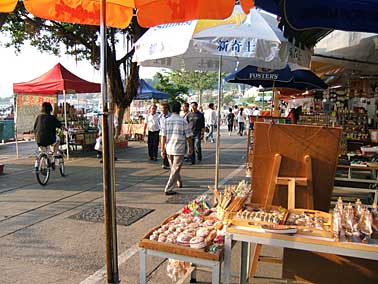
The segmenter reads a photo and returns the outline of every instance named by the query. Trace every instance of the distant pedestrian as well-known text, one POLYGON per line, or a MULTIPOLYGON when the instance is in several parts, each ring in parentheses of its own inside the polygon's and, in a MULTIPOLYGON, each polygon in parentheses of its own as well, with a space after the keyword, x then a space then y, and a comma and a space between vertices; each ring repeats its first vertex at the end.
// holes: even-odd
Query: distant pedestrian
POLYGON ((150 108, 150 111, 147 117, 146 122, 144 126, 144 137, 146 134, 146 129, 148 132, 148 141, 147 139, 148 147, 148 151, 149 159, 155 161, 157 161, 158 151, 159 142, 160 122, 159 116, 157 113, 157 106, 153 104, 150 108))
POLYGON ((239 111, 239 107, 236 105, 235 104, 233 111, 234 116, 235 120, 236 121, 233 121, 237 123, 234 123, 234 130, 236 130, 238 126, 237 117, 237 115, 239 111))
POLYGON ((198 161, 202 161, 202 153, 201 140, 202 140, 204 136, 205 126, 205 120, 204 116, 198 109, 198 104, 197 102, 193 102, 191 103, 192 111, 187 115, 188 122, 193 134, 192 138, 193 148, 191 158, 191 163, 194 164, 196 163, 196 155, 198 161))
POLYGON ((165 195, 172 195, 177 193, 174 191, 175 187, 182 188, 183 186, 182 178, 180 174, 181 168, 184 160, 185 148, 185 144, 187 140, 189 144, 189 153, 192 154, 192 133, 188 123, 186 120, 179 116, 181 104, 175 101, 172 105, 172 116, 166 119, 161 131, 162 135, 161 138, 161 154, 162 158, 167 157, 170 165, 170 176, 166 185, 165 190, 165 195))
POLYGON ((230 137, 233 131, 233 129, 235 118, 235 116, 233 112, 232 108, 229 108, 229 113, 227 115, 227 123, 229 135, 230 137))
POLYGON ((180 116, 185 119, 187 120, 187 117, 190 112, 189 109, 189 103, 186 102, 182 104, 182 109, 180 113, 180 116))
POLYGON ((214 103, 211 103, 208 105, 208 109, 205 111, 204 116, 205 120, 205 124, 208 129, 208 133, 207 133, 205 141, 211 140, 209 141, 213 143, 215 142, 214 136, 214 130, 216 125, 217 119, 217 115, 214 109, 214 103))
POLYGON ((238 132, 241 137, 244 133, 245 125, 246 115, 243 108, 241 107, 239 110, 237 117, 237 119, 239 126, 239 132, 238 132))
MULTIPOLYGON (((167 103, 161 103, 160 105, 160 109, 161 113, 159 117, 160 130, 161 129, 162 129, 162 127, 165 123, 166 119, 170 117, 171 115, 170 111, 169 113, 169 108, 167 103)), ((170 167, 167 155, 164 155, 164 157, 162 161, 162 168, 165 169, 169 169, 170 167)), ((160 131, 160 137, 162 134, 162 132, 160 131)), ((163 147, 162 148, 163 150, 163 147)), ((163 158, 163 155, 162 156, 163 158)))
MULTIPOLYGON (((180 113, 180 117, 184 118, 187 122, 188 120, 188 115, 190 112, 189 105, 190 104, 186 102, 182 104, 182 109, 180 113)), ((188 143, 186 143, 185 152, 184 160, 187 161, 189 161, 190 157, 189 153, 188 155, 189 147, 188 143)))

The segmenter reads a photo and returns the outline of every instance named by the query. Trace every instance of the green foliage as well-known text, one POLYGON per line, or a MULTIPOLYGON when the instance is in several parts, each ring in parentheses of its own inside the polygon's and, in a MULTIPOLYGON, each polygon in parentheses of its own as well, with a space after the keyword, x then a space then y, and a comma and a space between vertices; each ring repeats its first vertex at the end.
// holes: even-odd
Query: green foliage
POLYGON ((250 104, 254 104, 255 102, 255 97, 247 97, 249 98, 244 98, 243 97, 242 102, 248 104, 246 105, 250 104))
POLYGON ((169 102, 173 102, 175 101, 182 102, 180 103, 185 102, 183 95, 188 93, 188 89, 187 87, 175 82, 172 78, 172 74, 171 72, 167 72, 161 73, 159 72, 155 74, 154 79, 156 82, 154 85, 155 88, 166 93, 170 96, 169 102))
POLYGON ((193 71, 175 70, 170 73, 170 77, 175 84, 185 86, 190 90, 196 92, 196 91, 202 94, 204 90, 212 90, 217 88, 218 76, 218 72, 197 71, 193 71))
POLYGON ((228 105, 230 105, 234 100, 234 99, 233 95, 227 95, 225 96, 224 96, 223 100, 223 104, 228 105))
POLYGON ((69 55, 74 55, 76 60, 89 60, 93 65, 97 67, 99 63, 99 47, 98 42, 99 32, 98 27, 57 22, 45 20, 34 16, 27 12, 23 4, 19 2, 15 11, 7 15, 3 26, 1 32, 7 35, 10 41, 3 43, 5 47, 13 46, 17 52, 21 52, 21 48, 25 42, 29 42, 32 46, 37 48, 39 51, 44 52, 58 56, 63 52, 69 55))

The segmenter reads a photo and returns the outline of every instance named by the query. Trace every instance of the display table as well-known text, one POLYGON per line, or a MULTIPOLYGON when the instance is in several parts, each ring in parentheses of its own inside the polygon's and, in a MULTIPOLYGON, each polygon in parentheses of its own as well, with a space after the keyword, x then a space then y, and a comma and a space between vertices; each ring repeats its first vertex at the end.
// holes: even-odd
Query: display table
MULTIPOLYGON (((169 258, 187 262, 191 262, 193 264, 205 266, 210 267, 212 271, 212 284, 220 284, 221 268, 221 257, 213 257, 217 255, 211 255, 210 253, 206 253, 209 257, 202 255, 201 257, 191 256, 186 253, 180 253, 176 250, 172 250, 172 253, 165 250, 160 250, 157 246, 155 249, 147 248, 141 248, 140 253, 140 284, 147 284, 147 255, 153 256, 157 256, 161 258, 169 258)), ((173 248, 179 246, 177 245, 172 245, 173 248)))
POLYGON ((239 226, 229 226, 226 230, 225 240, 224 263, 224 284, 230 284, 231 248, 232 241, 242 241, 240 283, 244 284, 248 283, 247 274, 248 276, 248 244, 257 244, 268 245, 285 248, 289 248, 308 251, 327 253, 360 258, 374 260, 378 260, 378 245, 363 244, 347 242, 339 242, 332 239, 299 235, 290 235, 266 233, 261 229, 251 229, 239 226))
MULTIPOLYGON (((212 272, 212 284, 220 284, 221 268, 221 263, 223 259, 223 250, 213 253, 205 252, 204 250, 181 246, 176 244, 164 243, 160 242, 152 241, 147 238, 150 233, 149 233, 139 242, 140 252, 140 284, 147 284, 146 274, 147 270, 146 264, 148 255, 153 256, 157 256, 163 258, 169 258, 192 263, 192 264, 206 266, 211 268, 212 272)), ((192 272, 192 279, 195 280, 195 269, 193 274, 192 272)))
POLYGON ((137 140, 139 141, 144 139, 144 124, 140 123, 141 124, 128 123, 130 124, 123 124, 122 127, 121 133, 122 135, 126 135, 128 137, 133 137, 137 140))
POLYGON ((96 131, 92 131, 90 132, 81 130, 77 131, 73 130, 69 130, 69 144, 73 150, 77 150, 77 146, 81 146, 83 152, 86 148, 90 148, 95 145, 96 141, 97 133, 96 131))

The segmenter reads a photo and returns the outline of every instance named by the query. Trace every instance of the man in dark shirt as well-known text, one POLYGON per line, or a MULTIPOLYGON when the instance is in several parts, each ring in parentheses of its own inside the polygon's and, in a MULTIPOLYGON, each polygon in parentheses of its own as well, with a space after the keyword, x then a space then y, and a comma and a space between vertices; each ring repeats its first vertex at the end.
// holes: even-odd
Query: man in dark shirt
POLYGON ((57 139, 56 130, 57 128, 61 128, 62 126, 61 122, 54 116, 51 113, 53 109, 51 104, 45 101, 42 105, 41 114, 39 114, 35 121, 34 126, 35 139, 38 146, 46 147, 53 144, 54 151, 54 155, 57 155, 58 150, 59 146, 59 139, 57 139))
POLYGON ((193 133, 193 149, 191 157, 192 164, 195 164, 196 160, 196 154, 197 156, 197 160, 200 161, 202 160, 202 156, 201 141, 202 140, 204 136, 205 124, 204 114, 199 111, 197 102, 193 102, 191 103, 192 111, 187 115, 187 119, 190 127, 193 133))

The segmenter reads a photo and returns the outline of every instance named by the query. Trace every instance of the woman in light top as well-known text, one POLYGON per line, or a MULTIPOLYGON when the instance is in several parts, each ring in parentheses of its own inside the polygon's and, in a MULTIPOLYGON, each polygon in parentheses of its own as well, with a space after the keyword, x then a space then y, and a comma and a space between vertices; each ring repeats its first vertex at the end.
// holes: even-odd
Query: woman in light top
POLYGON ((239 111, 237 115, 237 119, 239 126, 239 132, 238 132, 240 136, 242 136, 244 132, 245 126, 245 121, 247 116, 246 113, 245 113, 243 108, 241 108, 243 107, 239 108, 239 111))

